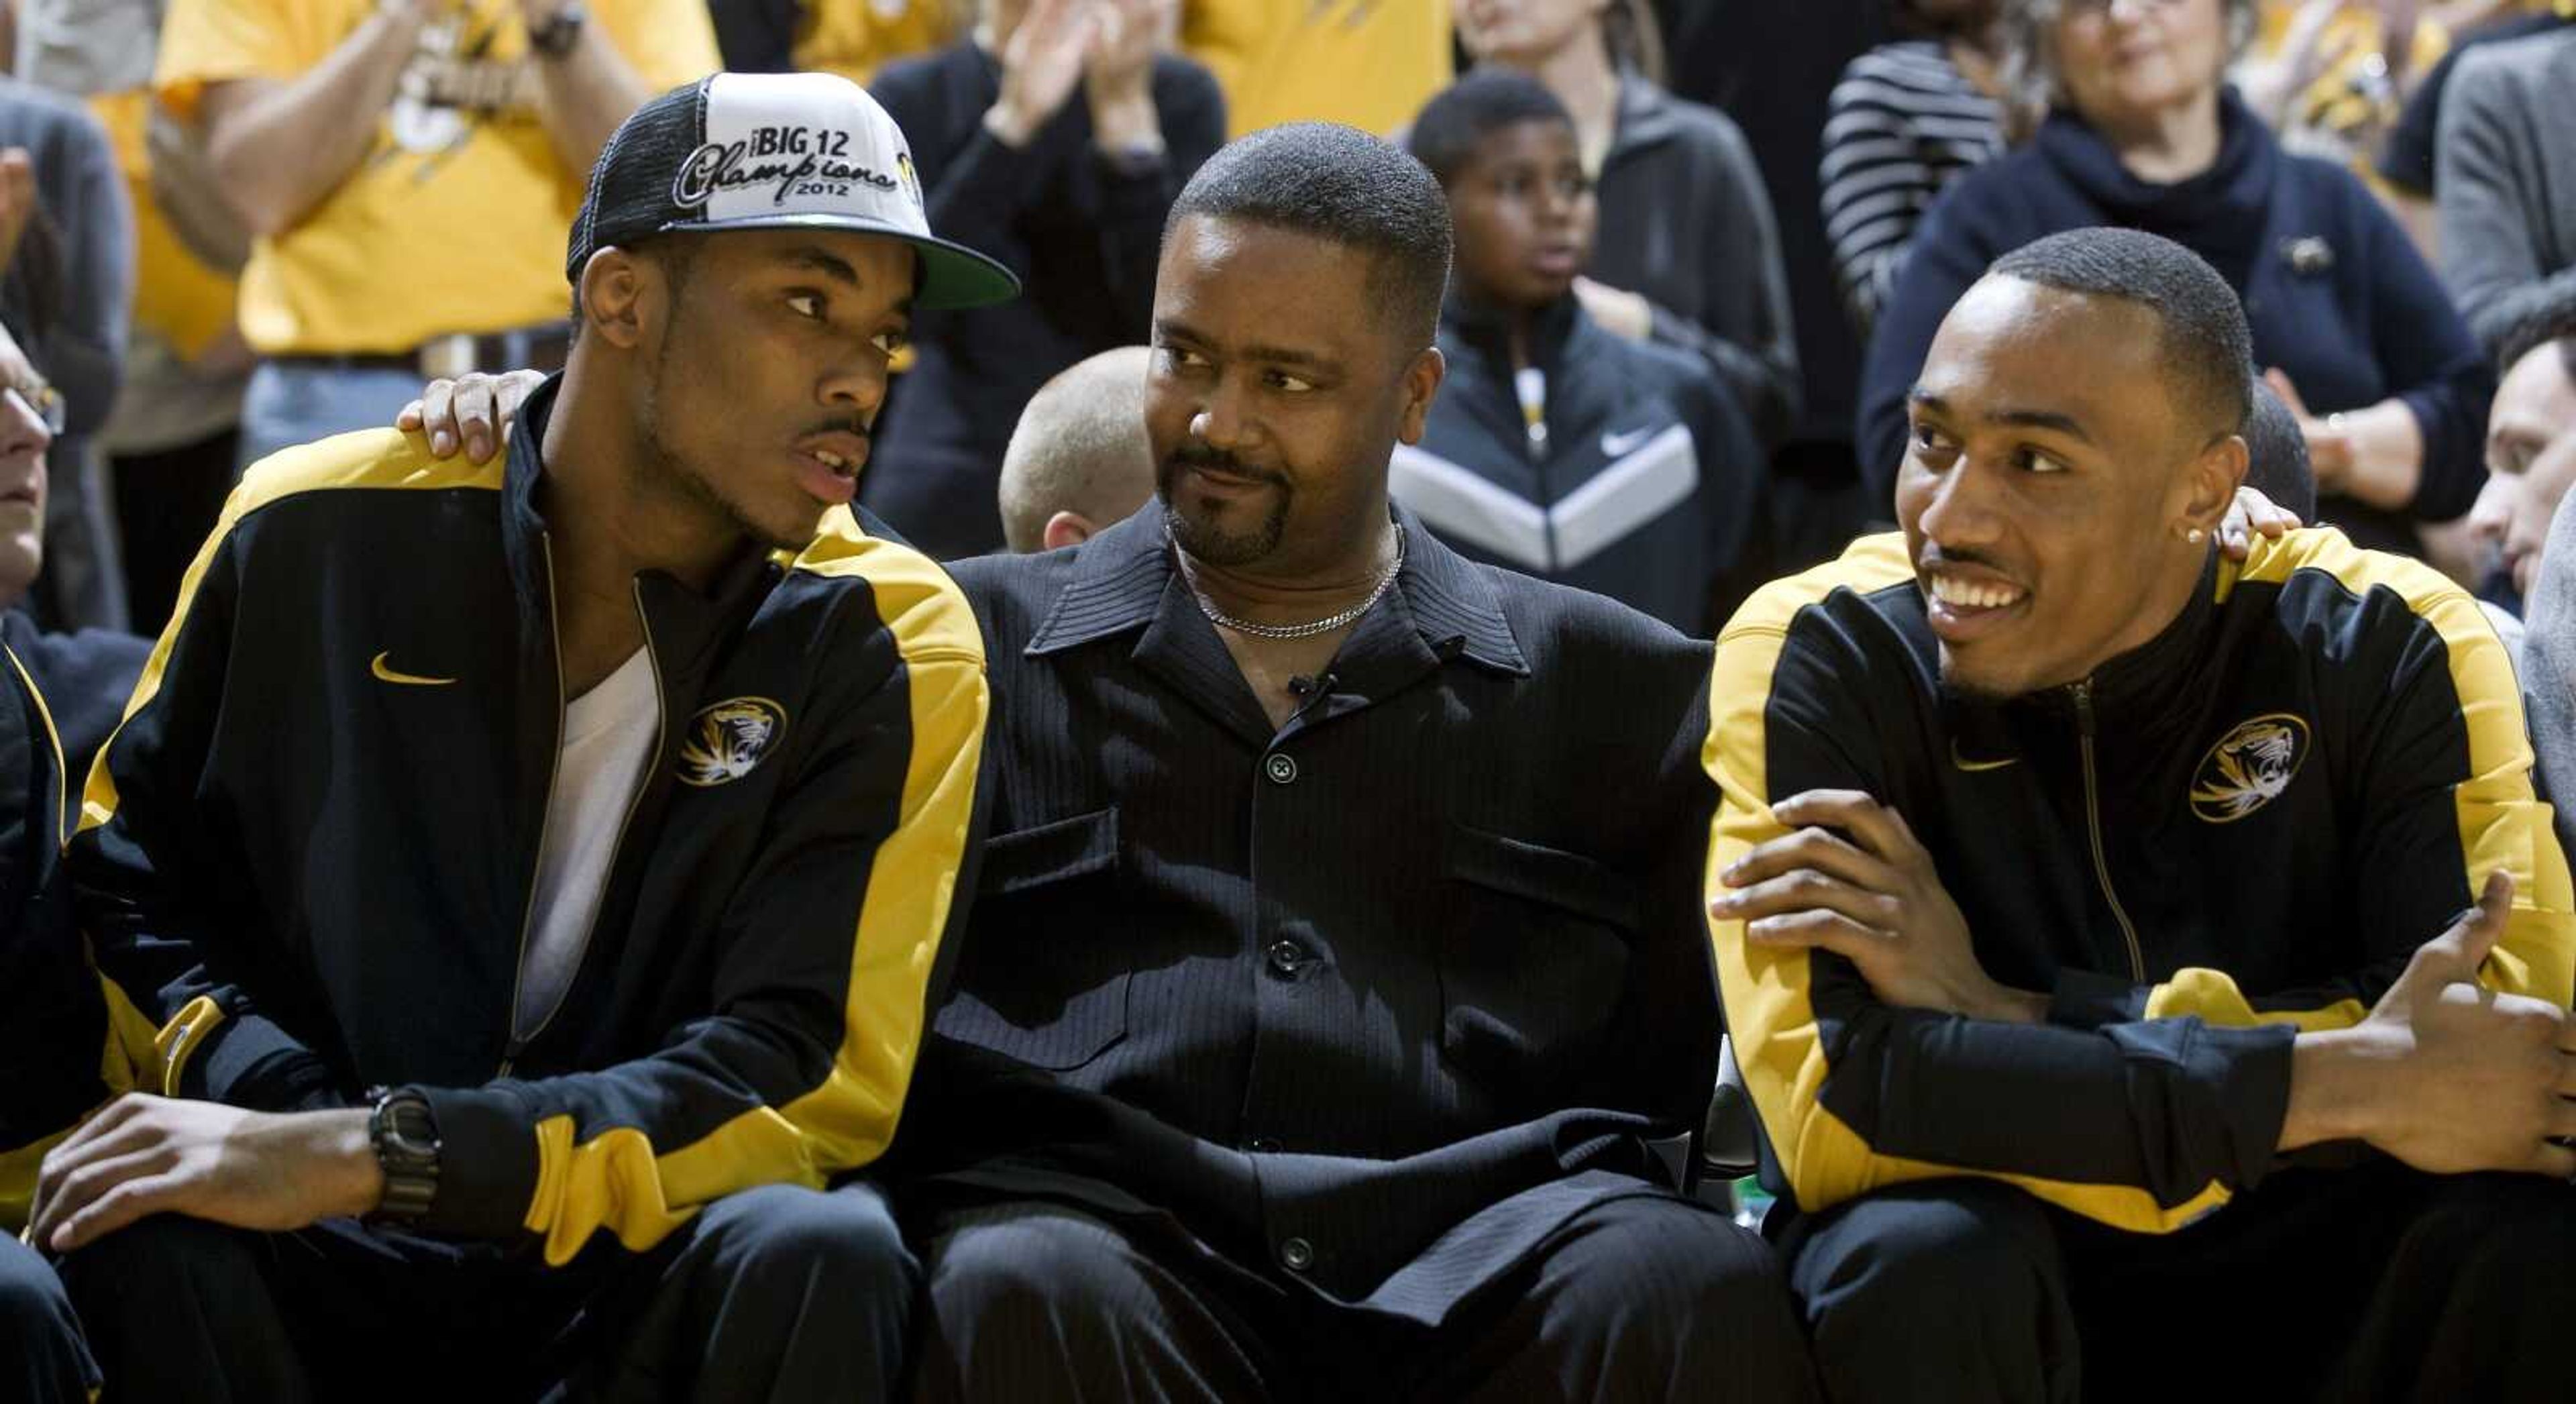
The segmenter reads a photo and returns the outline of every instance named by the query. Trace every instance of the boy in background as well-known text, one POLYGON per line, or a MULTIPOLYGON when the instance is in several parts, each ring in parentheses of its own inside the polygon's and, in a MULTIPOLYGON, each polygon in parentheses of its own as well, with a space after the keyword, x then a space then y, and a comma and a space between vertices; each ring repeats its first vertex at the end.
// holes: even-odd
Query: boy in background
POLYGON ((1463 555, 1607 595, 1695 635, 1707 636, 1766 574, 1770 559, 1765 460, 1744 415, 1697 358, 1611 335, 1584 313, 1572 289, 1590 257, 1598 212, 1569 114, 1552 94, 1528 77, 1496 70, 1469 76, 1427 104, 1409 136, 1409 149, 1440 181, 1450 200, 1457 255, 1438 340, 1449 371, 1419 447, 1399 446, 1393 465, 1393 495, 1463 555))

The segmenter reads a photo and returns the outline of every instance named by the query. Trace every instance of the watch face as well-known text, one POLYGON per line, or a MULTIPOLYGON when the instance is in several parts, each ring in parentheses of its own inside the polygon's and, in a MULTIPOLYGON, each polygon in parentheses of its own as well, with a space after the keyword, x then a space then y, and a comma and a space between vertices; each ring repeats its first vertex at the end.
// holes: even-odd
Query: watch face
POLYGON ((434 1163, 439 1149, 434 1118, 426 1099, 415 1091, 390 1094, 379 1103, 379 1120, 382 1134, 378 1138, 380 1156, 390 1161, 396 1158, 434 1163))

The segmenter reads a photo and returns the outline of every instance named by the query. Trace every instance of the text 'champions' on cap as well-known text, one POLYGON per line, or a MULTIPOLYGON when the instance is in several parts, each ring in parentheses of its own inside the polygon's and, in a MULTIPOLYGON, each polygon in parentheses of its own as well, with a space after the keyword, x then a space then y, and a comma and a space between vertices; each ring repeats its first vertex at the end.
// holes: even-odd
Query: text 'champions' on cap
POLYGON ((571 233, 566 276, 575 283, 595 250, 670 232, 781 228, 828 228, 893 237, 914 245, 923 264, 915 305, 925 309, 964 308, 1006 301, 1020 293, 1019 280, 997 260, 931 234, 922 189, 901 128, 862 87, 832 74, 718 74, 652 99, 623 122, 602 151, 571 233))

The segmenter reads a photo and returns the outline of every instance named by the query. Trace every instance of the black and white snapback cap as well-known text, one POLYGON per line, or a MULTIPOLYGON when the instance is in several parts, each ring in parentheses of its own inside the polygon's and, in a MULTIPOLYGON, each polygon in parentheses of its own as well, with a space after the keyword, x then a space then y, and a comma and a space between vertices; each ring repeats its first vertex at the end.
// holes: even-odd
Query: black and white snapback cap
POLYGON ((841 229, 898 238, 916 247, 923 267, 915 305, 925 309, 964 308, 1006 301, 1020 292, 1019 280, 997 260, 931 234, 923 193, 901 128, 863 88, 834 74, 716 74, 648 101, 621 124, 604 148, 571 231, 566 274, 574 282, 595 250, 670 232, 802 227, 841 229))

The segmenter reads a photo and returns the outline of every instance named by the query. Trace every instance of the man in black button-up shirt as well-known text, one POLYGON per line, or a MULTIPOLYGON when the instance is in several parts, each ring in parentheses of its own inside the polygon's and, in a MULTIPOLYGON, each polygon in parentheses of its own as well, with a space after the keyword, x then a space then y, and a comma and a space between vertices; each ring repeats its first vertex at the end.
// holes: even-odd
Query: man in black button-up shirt
POLYGON ((1712 1086, 1719 1016, 1697 901, 1714 793, 1698 769, 1707 649, 1616 603, 1466 562, 1387 505, 1386 465, 1396 439, 1416 439, 1442 371, 1432 340, 1449 240, 1442 192, 1409 158, 1344 128, 1282 127, 1223 150, 1180 197, 1165 237, 1147 405, 1159 494, 1142 512, 1074 549, 955 567, 987 630, 999 774, 973 922, 902 1133, 932 1285, 920 1374, 925 1398, 1801 1398, 1810 1387, 1802 1339, 1759 1239, 1663 1186, 1645 1141, 1694 1125, 1712 1086))

